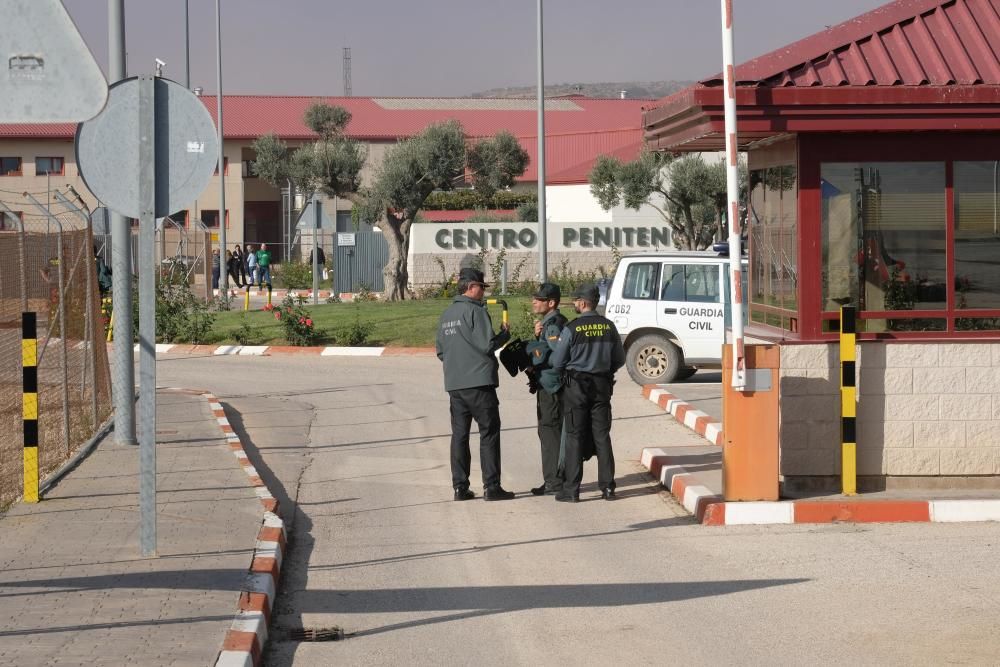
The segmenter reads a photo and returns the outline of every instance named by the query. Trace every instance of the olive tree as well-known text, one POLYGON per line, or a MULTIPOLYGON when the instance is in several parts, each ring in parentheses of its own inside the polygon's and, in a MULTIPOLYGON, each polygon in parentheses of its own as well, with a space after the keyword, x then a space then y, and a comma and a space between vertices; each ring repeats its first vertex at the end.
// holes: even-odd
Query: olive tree
MULTIPOLYGON (((635 160, 625 163, 613 157, 600 156, 588 177, 592 193, 605 211, 619 205, 635 210, 646 204, 652 207, 672 230, 672 239, 676 247, 687 250, 701 250, 707 248, 717 236, 724 237, 726 203, 727 199, 725 161, 708 163, 698 154, 678 155, 667 153, 646 151, 635 160)), ((741 181, 745 181, 745 169, 741 167, 741 181)))
POLYGON ((450 190, 465 178, 468 169, 473 186, 487 196, 511 186, 527 167, 528 155, 513 136, 505 132, 474 142, 469 146, 460 123, 454 120, 430 125, 418 134, 402 141, 388 150, 381 164, 377 167, 372 184, 360 192, 358 213, 361 220, 378 226, 388 244, 389 258, 383 271, 386 300, 402 300, 412 296, 408 286, 408 257, 411 228, 423 204, 432 192, 450 190))

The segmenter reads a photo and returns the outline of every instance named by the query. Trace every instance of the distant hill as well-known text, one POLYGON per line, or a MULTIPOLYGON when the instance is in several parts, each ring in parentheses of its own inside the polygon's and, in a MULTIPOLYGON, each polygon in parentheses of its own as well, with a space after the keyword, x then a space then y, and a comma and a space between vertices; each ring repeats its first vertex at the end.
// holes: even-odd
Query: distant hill
MULTIPOLYGON (((625 89, 627 98, 647 98, 656 99, 672 94, 694 83, 690 81, 659 81, 639 82, 632 81, 628 82, 580 83, 570 83, 550 84, 545 86, 546 97, 551 97, 576 94, 594 98, 619 98, 621 91, 625 89)), ((467 95, 472 98, 531 98, 537 95, 535 86, 496 88, 467 95)))

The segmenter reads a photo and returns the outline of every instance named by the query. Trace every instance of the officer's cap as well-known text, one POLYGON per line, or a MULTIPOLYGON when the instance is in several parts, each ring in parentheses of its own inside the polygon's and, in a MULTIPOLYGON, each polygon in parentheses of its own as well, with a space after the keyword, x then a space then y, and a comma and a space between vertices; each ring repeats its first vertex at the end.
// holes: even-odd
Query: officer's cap
POLYGON ((578 287, 572 296, 576 299, 583 299, 594 305, 598 304, 600 297, 599 289, 594 284, 585 284, 578 287))
POLYGON ((551 300, 560 301, 561 297, 561 291, 559 286, 554 283, 547 282, 539 285, 533 296, 535 299, 544 300, 551 300))
POLYGON ((464 280, 469 282, 478 283, 486 287, 490 285, 484 282, 484 274, 483 272, 470 267, 466 267, 461 269, 459 273, 459 280, 464 280))

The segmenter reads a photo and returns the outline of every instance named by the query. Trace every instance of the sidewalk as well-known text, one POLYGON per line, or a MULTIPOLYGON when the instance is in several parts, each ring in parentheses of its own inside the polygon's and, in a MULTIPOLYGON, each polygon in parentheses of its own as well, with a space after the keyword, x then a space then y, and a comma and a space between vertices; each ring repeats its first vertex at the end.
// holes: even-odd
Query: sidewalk
POLYGON ((263 509, 205 396, 161 390, 158 394, 157 476, 158 558, 144 559, 139 554, 138 447, 118 447, 110 435, 36 505, 17 504, 0 518, 0 597, 5 598, 0 617, 0 665, 213 665, 234 620, 261 526, 263 509))
POLYGON ((674 446, 666 442, 643 450, 640 462, 698 521, 706 525, 821 523, 948 522, 1000 521, 1000 491, 981 490, 965 491, 892 490, 849 496, 838 494, 819 495, 806 499, 786 499, 770 502, 726 502, 723 496, 722 450, 724 435, 721 420, 721 402, 712 394, 712 387, 693 386, 687 391, 682 383, 669 385, 645 385, 641 394, 662 409, 682 425, 702 436, 706 444, 699 446, 674 446), (677 394, 690 394, 690 400, 677 394))

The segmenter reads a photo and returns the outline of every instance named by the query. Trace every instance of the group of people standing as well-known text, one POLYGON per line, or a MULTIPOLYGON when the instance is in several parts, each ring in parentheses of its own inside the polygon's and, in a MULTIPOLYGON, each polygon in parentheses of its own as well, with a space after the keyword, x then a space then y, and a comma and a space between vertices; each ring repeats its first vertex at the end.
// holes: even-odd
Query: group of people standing
MULTIPOLYGON (((271 262, 271 253, 266 243, 262 243, 259 249, 255 250, 253 244, 246 244, 244 251, 239 244, 235 245, 233 251, 225 250, 225 264, 227 273, 231 281, 236 287, 241 288, 256 284, 261 288, 265 285, 271 286, 270 266, 271 262)), ((212 271, 213 289, 218 289, 221 273, 221 265, 219 250, 213 250, 213 257, 212 271)))
MULTIPOLYGON (((578 502, 584 462, 591 452, 598 458, 598 482, 603 500, 615 499, 614 460, 610 432, 612 417, 610 404, 615 372, 625 364, 623 345, 614 324, 596 312, 600 292, 595 285, 583 285, 572 294, 577 318, 570 322, 558 311, 562 292, 557 284, 543 282, 533 295, 532 312, 538 317, 534 328, 535 340, 530 346, 532 384, 536 395, 543 484, 530 490, 535 496, 552 495, 560 502, 578 502)), ((480 455, 485 501, 514 499, 515 495, 501 486, 499 401, 496 392, 499 365, 495 353, 510 340, 509 326, 505 324, 495 334, 484 301, 486 284, 482 272, 468 267, 459 271, 458 296, 441 317, 436 342, 437 355, 443 363, 445 389, 449 395, 451 420, 451 466, 454 500, 463 501, 476 497, 469 487, 471 455, 469 445, 471 423, 475 419, 480 431, 480 455)))

